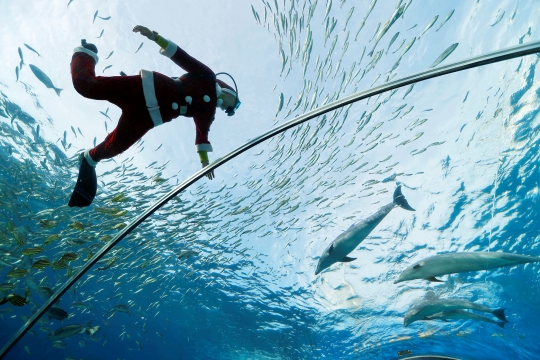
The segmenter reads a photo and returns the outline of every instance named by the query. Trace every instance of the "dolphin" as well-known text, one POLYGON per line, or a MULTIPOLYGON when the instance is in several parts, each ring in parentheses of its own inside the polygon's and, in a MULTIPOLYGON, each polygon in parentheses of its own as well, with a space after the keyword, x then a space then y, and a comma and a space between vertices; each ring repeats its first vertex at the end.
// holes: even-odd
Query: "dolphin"
POLYGON ((351 252, 361 243, 390 212, 393 208, 397 206, 410 211, 415 211, 409 204, 401 192, 401 185, 395 189, 392 202, 380 208, 376 213, 361 221, 353 225, 347 230, 337 237, 326 249, 321 256, 318 263, 315 274, 316 275, 336 262, 349 262, 357 259, 346 256, 351 252))
POLYGON ((404 328, 416 321, 421 320, 428 320, 427 318, 435 314, 443 312, 448 312, 466 309, 470 309, 492 314, 502 321, 507 322, 506 318, 504 313, 505 309, 500 309, 492 310, 485 306, 461 299, 436 299, 432 300, 423 300, 414 305, 406 314, 404 318, 404 328))
POLYGON ((417 279, 423 279, 434 282, 443 282, 435 277, 439 276, 456 273, 485 270, 502 267, 511 266, 533 262, 540 262, 540 257, 534 257, 522 255, 498 252, 458 252, 456 253, 449 253, 436 255, 417 262, 406 269, 402 273, 394 283, 417 279))
POLYGON ((470 320, 475 320, 487 322, 496 324, 500 327, 504 329, 504 325, 508 322, 506 321, 496 321, 480 315, 470 312, 463 310, 456 310, 454 311, 444 312, 438 313, 428 317, 426 320, 434 320, 439 319, 444 321, 451 320, 459 319, 470 320))
POLYGON ((60 93, 63 89, 56 88, 53 84, 50 78, 40 69, 32 64, 28 64, 31 70, 38 79, 39 80, 48 88, 50 88, 54 89, 58 96, 60 96, 60 93))

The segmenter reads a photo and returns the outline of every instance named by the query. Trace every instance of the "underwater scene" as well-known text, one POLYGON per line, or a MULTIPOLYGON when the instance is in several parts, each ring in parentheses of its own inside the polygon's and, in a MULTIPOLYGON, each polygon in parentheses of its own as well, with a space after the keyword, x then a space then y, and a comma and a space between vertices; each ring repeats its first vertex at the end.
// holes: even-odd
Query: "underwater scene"
POLYGON ((237 1, 0 0, 0 359, 540 359, 539 305, 540 235, 539 185, 540 173, 540 82, 536 80, 540 39, 535 23, 540 13, 540 2, 532 0, 281 0, 237 1), (504 56, 480 57, 509 48, 504 56))

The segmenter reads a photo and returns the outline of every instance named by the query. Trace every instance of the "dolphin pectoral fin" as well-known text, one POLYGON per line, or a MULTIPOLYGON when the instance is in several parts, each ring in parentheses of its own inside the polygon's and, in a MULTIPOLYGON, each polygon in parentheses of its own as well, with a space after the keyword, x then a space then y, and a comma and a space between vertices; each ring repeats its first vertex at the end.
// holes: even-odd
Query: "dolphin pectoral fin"
POLYGON ((504 308, 500 309, 494 310, 492 314, 496 317, 504 322, 508 322, 508 320, 507 320, 504 312, 506 309, 507 308, 504 308))
POLYGON ((433 276, 431 276, 424 279, 427 280, 431 282, 445 282, 443 281, 438 279, 433 276))
POLYGON ((358 258, 353 258, 345 256, 342 260, 339 261, 342 262, 350 262, 355 260, 358 258))

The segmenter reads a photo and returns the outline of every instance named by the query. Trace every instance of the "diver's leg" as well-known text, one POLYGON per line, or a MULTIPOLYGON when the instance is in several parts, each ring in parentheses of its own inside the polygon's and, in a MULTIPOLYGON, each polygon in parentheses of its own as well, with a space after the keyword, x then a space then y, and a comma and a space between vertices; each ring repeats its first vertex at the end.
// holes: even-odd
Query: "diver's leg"
POLYGON ((142 81, 140 75, 130 76, 113 76, 109 77, 101 76, 96 76, 95 70, 97 56, 88 50, 82 51, 77 51, 78 47, 72 57, 71 68, 71 74, 74 87, 78 93, 87 98, 98 100, 107 100, 123 109, 128 105, 134 103, 145 104, 144 94, 142 88, 142 81))
POLYGON ((117 126, 105 139, 104 141, 86 153, 92 161, 96 163, 102 160, 111 158, 125 151, 143 137, 154 125, 146 108, 138 108, 122 113, 117 126))

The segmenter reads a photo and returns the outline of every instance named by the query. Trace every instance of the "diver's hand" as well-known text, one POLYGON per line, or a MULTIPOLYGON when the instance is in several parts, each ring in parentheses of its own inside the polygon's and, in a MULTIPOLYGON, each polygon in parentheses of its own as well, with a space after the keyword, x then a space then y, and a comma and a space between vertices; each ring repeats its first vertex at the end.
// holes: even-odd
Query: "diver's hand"
MULTIPOLYGON (((211 180, 216 177, 215 176, 213 170, 211 171, 204 175, 206 176, 211 180)), ((209 162, 205 161, 206 162, 202 162, 202 168, 204 168, 209 165, 209 162)))
POLYGON ((142 35, 148 38, 149 40, 154 41, 155 41, 156 36, 154 32, 153 32, 149 29, 143 26, 139 25, 138 25, 133 28, 133 32, 138 32, 142 35))

